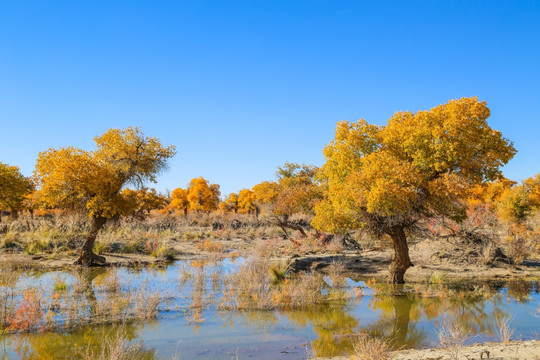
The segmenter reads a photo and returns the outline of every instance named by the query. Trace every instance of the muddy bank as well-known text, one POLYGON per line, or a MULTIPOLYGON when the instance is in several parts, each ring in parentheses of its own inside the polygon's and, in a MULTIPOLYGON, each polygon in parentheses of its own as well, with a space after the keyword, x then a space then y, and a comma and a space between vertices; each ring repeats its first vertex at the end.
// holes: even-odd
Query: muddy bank
MULTIPOLYGON (((506 345, 499 343, 492 343, 478 344, 461 348, 458 357, 459 359, 478 360, 484 359, 497 360, 535 360, 540 359, 540 341, 518 341, 506 345)), ((447 349, 433 348, 432 349, 412 350, 396 351, 391 354, 390 359, 395 360, 447 360, 454 359, 447 349)), ((317 358, 317 360, 355 360, 354 356, 348 357, 317 358)))

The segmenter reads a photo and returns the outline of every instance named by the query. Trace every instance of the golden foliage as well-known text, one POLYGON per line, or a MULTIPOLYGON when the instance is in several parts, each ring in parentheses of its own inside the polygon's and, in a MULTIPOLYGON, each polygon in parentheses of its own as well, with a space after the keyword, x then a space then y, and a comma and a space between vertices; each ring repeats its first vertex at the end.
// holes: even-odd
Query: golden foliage
POLYGON ((512 186, 513 187, 517 182, 504 178, 493 181, 482 183, 472 187, 469 202, 472 205, 488 204, 493 205, 497 203, 505 191, 509 190, 512 186))
POLYGON ((419 216, 441 213, 458 220, 464 219, 466 206, 463 202, 469 196, 473 186, 498 179, 501 175, 500 168, 512 158, 516 151, 511 142, 504 138, 500 132, 490 128, 486 121, 490 114, 485 102, 473 97, 454 100, 427 111, 411 112, 398 112, 390 118, 386 126, 373 126, 362 120, 355 123, 341 122, 337 124, 335 139, 325 147, 324 153, 326 161, 319 174, 325 190, 325 199, 316 206, 313 224, 318 229, 336 232, 343 226, 359 227, 369 223, 388 228, 392 226, 406 226, 414 223, 419 216))
POLYGON ((128 207, 133 209, 133 215, 143 218, 149 214, 151 210, 163 208, 166 204, 166 199, 162 196, 156 192, 155 188, 144 188, 140 190, 134 190, 126 188, 122 192, 121 194, 125 200, 129 203, 128 207))
POLYGON ((19 210, 23 209, 26 197, 31 193, 32 188, 32 184, 30 180, 21 174, 18 167, 5 164, 0 161, 0 210, 19 210))
POLYGON ((265 181, 256 185, 252 188, 254 200, 258 205, 265 204, 269 204, 274 202, 278 195, 279 191, 279 187, 277 183, 273 181, 271 182, 265 181))
POLYGON ((278 168, 277 174, 278 176, 278 184, 277 188, 278 192, 273 207, 273 213, 277 215, 291 215, 297 213, 310 213, 315 205, 320 199, 322 194, 319 187, 314 181, 318 168, 311 165, 303 165, 287 163, 282 167, 278 168))
POLYGON ((235 193, 230 193, 228 197, 224 201, 220 203, 219 208, 221 210, 224 212, 230 212, 232 211, 236 213, 238 210, 238 204, 239 200, 238 199, 238 195, 235 193))
POLYGON ((177 189, 174 189, 171 195, 171 203, 169 204, 169 208, 183 211, 186 214, 189 209, 188 190, 180 188, 175 188, 177 189))
POLYGON ((116 129, 110 129, 102 135, 95 138, 97 149, 93 151, 87 151, 72 147, 68 147, 57 149, 50 149, 39 154, 35 171, 39 192, 40 201, 51 207, 70 208, 77 208, 86 210, 91 217, 111 218, 118 215, 128 214, 135 210, 133 203, 124 197, 121 192, 125 185, 129 184, 142 185, 145 181, 155 182, 155 176, 166 167, 166 161, 175 154, 174 146, 163 147, 157 138, 145 137, 138 128, 130 127, 124 130, 116 129))
POLYGON ((219 185, 215 184, 209 184, 207 180, 202 177, 198 177, 191 180, 189 185, 187 198, 189 202, 189 209, 193 211, 201 211, 208 212, 217 210, 220 202, 219 198, 220 194, 219 185))
POLYGON ((523 181, 523 185, 526 189, 531 206, 535 208, 540 208, 540 173, 534 176, 527 179, 523 181))
POLYGON ((239 191, 238 198, 238 208, 240 213, 250 213, 255 210, 256 207, 255 202, 255 198, 254 193, 252 190, 248 189, 243 189, 239 191))

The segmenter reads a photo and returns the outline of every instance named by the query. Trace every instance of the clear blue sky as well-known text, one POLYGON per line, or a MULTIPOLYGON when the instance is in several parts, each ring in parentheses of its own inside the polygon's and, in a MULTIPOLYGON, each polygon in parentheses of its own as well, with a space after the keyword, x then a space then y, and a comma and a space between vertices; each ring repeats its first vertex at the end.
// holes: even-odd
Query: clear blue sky
POLYGON ((397 110, 425 110, 451 99, 475 95, 487 101, 492 113, 489 124, 514 142, 519 154, 503 169, 508 177, 521 180, 540 171, 540 1, 231 1, 39 1, 1 0, 0 11, 0 161, 19 166, 25 175, 31 175, 39 151, 70 145, 92 150, 94 137, 113 127, 141 126, 145 134, 177 146, 178 153, 155 187, 160 190, 184 187, 191 178, 201 176, 221 185, 224 194, 273 178, 276 167, 287 161, 322 165, 322 147, 332 139, 336 121, 363 119, 381 125, 397 110))

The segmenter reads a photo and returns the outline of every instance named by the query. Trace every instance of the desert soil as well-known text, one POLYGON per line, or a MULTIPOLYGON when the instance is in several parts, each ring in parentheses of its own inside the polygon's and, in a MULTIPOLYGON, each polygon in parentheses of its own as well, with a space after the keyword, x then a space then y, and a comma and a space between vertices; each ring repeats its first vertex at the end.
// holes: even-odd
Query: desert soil
MULTIPOLYGON (((536 360, 540 359, 540 341, 517 341, 506 345, 499 343, 492 343, 478 344, 460 348, 458 354, 458 359, 469 360, 479 360, 483 359, 498 360, 536 360)), ((455 359, 448 349, 432 348, 430 349, 397 351, 392 353, 390 358, 393 360, 448 360, 455 359)), ((354 357, 335 357, 333 358, 317 358, 317 360, 354 360, 354 357)))

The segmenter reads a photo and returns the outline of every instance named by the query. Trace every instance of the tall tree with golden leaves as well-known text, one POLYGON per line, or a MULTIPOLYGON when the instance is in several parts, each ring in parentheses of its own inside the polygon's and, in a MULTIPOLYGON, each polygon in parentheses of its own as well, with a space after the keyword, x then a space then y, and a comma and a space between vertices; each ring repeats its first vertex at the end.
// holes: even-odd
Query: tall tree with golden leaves
POLYGON ((274 203, 279 193, 279 185, 275 182, 264 181, 252 187, 255 209, 257 217, 261 211, 261 208, 266 207, 270 207, 270 205, 274 203))
POLYGON ((98 233, 108 220, 114 217, 128 214, 135 210, 131 203, 121 194, 122 190, 128 183, 141 188, 145 182, 156 182, 156 175, 166 168, 168 159, 176 155, 174 146, 164 147, 158 139, 144 136, 138 127, 130 127, 126 129, 110 129, 102 135, 95 138, 97 148, 93 151, 87 151, 72 147, 50 149, 39 154, 35 171, 35 176, 41 201, 50 206, 81 209, 87 212, 91 220, 91 228, 84 243, 77 263, 82 265, 101 264, 105 263, 105 258, 94 253, 93 246, 98 233))
POLYGON ((192 179, 188 187, 188 194, 187 198, 190 205, 190 210, 195 211, 199 211, 210 212, 218 209, 220 198, 219 200, 220 194, 219 185, 215 184, 211 184, 205 179, 202 177, 192 179))
POLYGON ((421 220, 441 213, 459 222, 466 217, 466 200, 472 187, 486 181, 491 181, 501 176, 500 167, 508 162, 516 152, 514 145, 486 123, 490 112, 485 102, 473 97, 454 100, 426 111, 413 112, 397 112, 388 121, 386 126, 371 125, 362 119, 356 123, 338 122, 334 140, 324 148, 325 163, 320 172, 325 190, 325 199, 317 205, 312 225, 317 229, 337 233, 350 229, 365 228, 378 235, 386 234, 392 238, 394 250, 394 258, 390 267, 390 283, 403 283, 406 270, 411 266, 406 231, 419 224, 421 220))
MULTIPOLYGON (((5 164, 0 161, 0 212, 3 210, 10 210, 12 217, 16 217, 17 211, 24 209, 24 202, 26 198, 32 191, 32 182, 27 178, 21 174, 18 167, 5 164)), ((1 212, 0 214, 0 221, 1 219, 1 212)))
POLYGON ((314 181, 319 168, 312 165, 289 163, 285 163, 283 167, 279 167, 276 173, 278 180, 278 192, 272 207, 273 219, 276 225, 280 226, 287 237, 286 228, 299 231, 304 238, 307 235, 304 229, 304 225, 290 221, 291 216, 298 213, 308 214, 313 214, 313 210, 316 204, 322 199, 321 187, 314 181))
POLYGON ((254 193, 252 190, 248 189, 243 189, 239 191, 238 196, 238 208, 240 213, 246 213, 251 214, 256 211, 255 210, 255 202, 254 193))
POLYGON ((183 211, 184 215, 187 215, 189 207, 188 192, 188 190, 181 188, 177 188, 172 192, 171 197, 171 203, 169 204, 169 208, 172 209, 179 210, 183 211))

